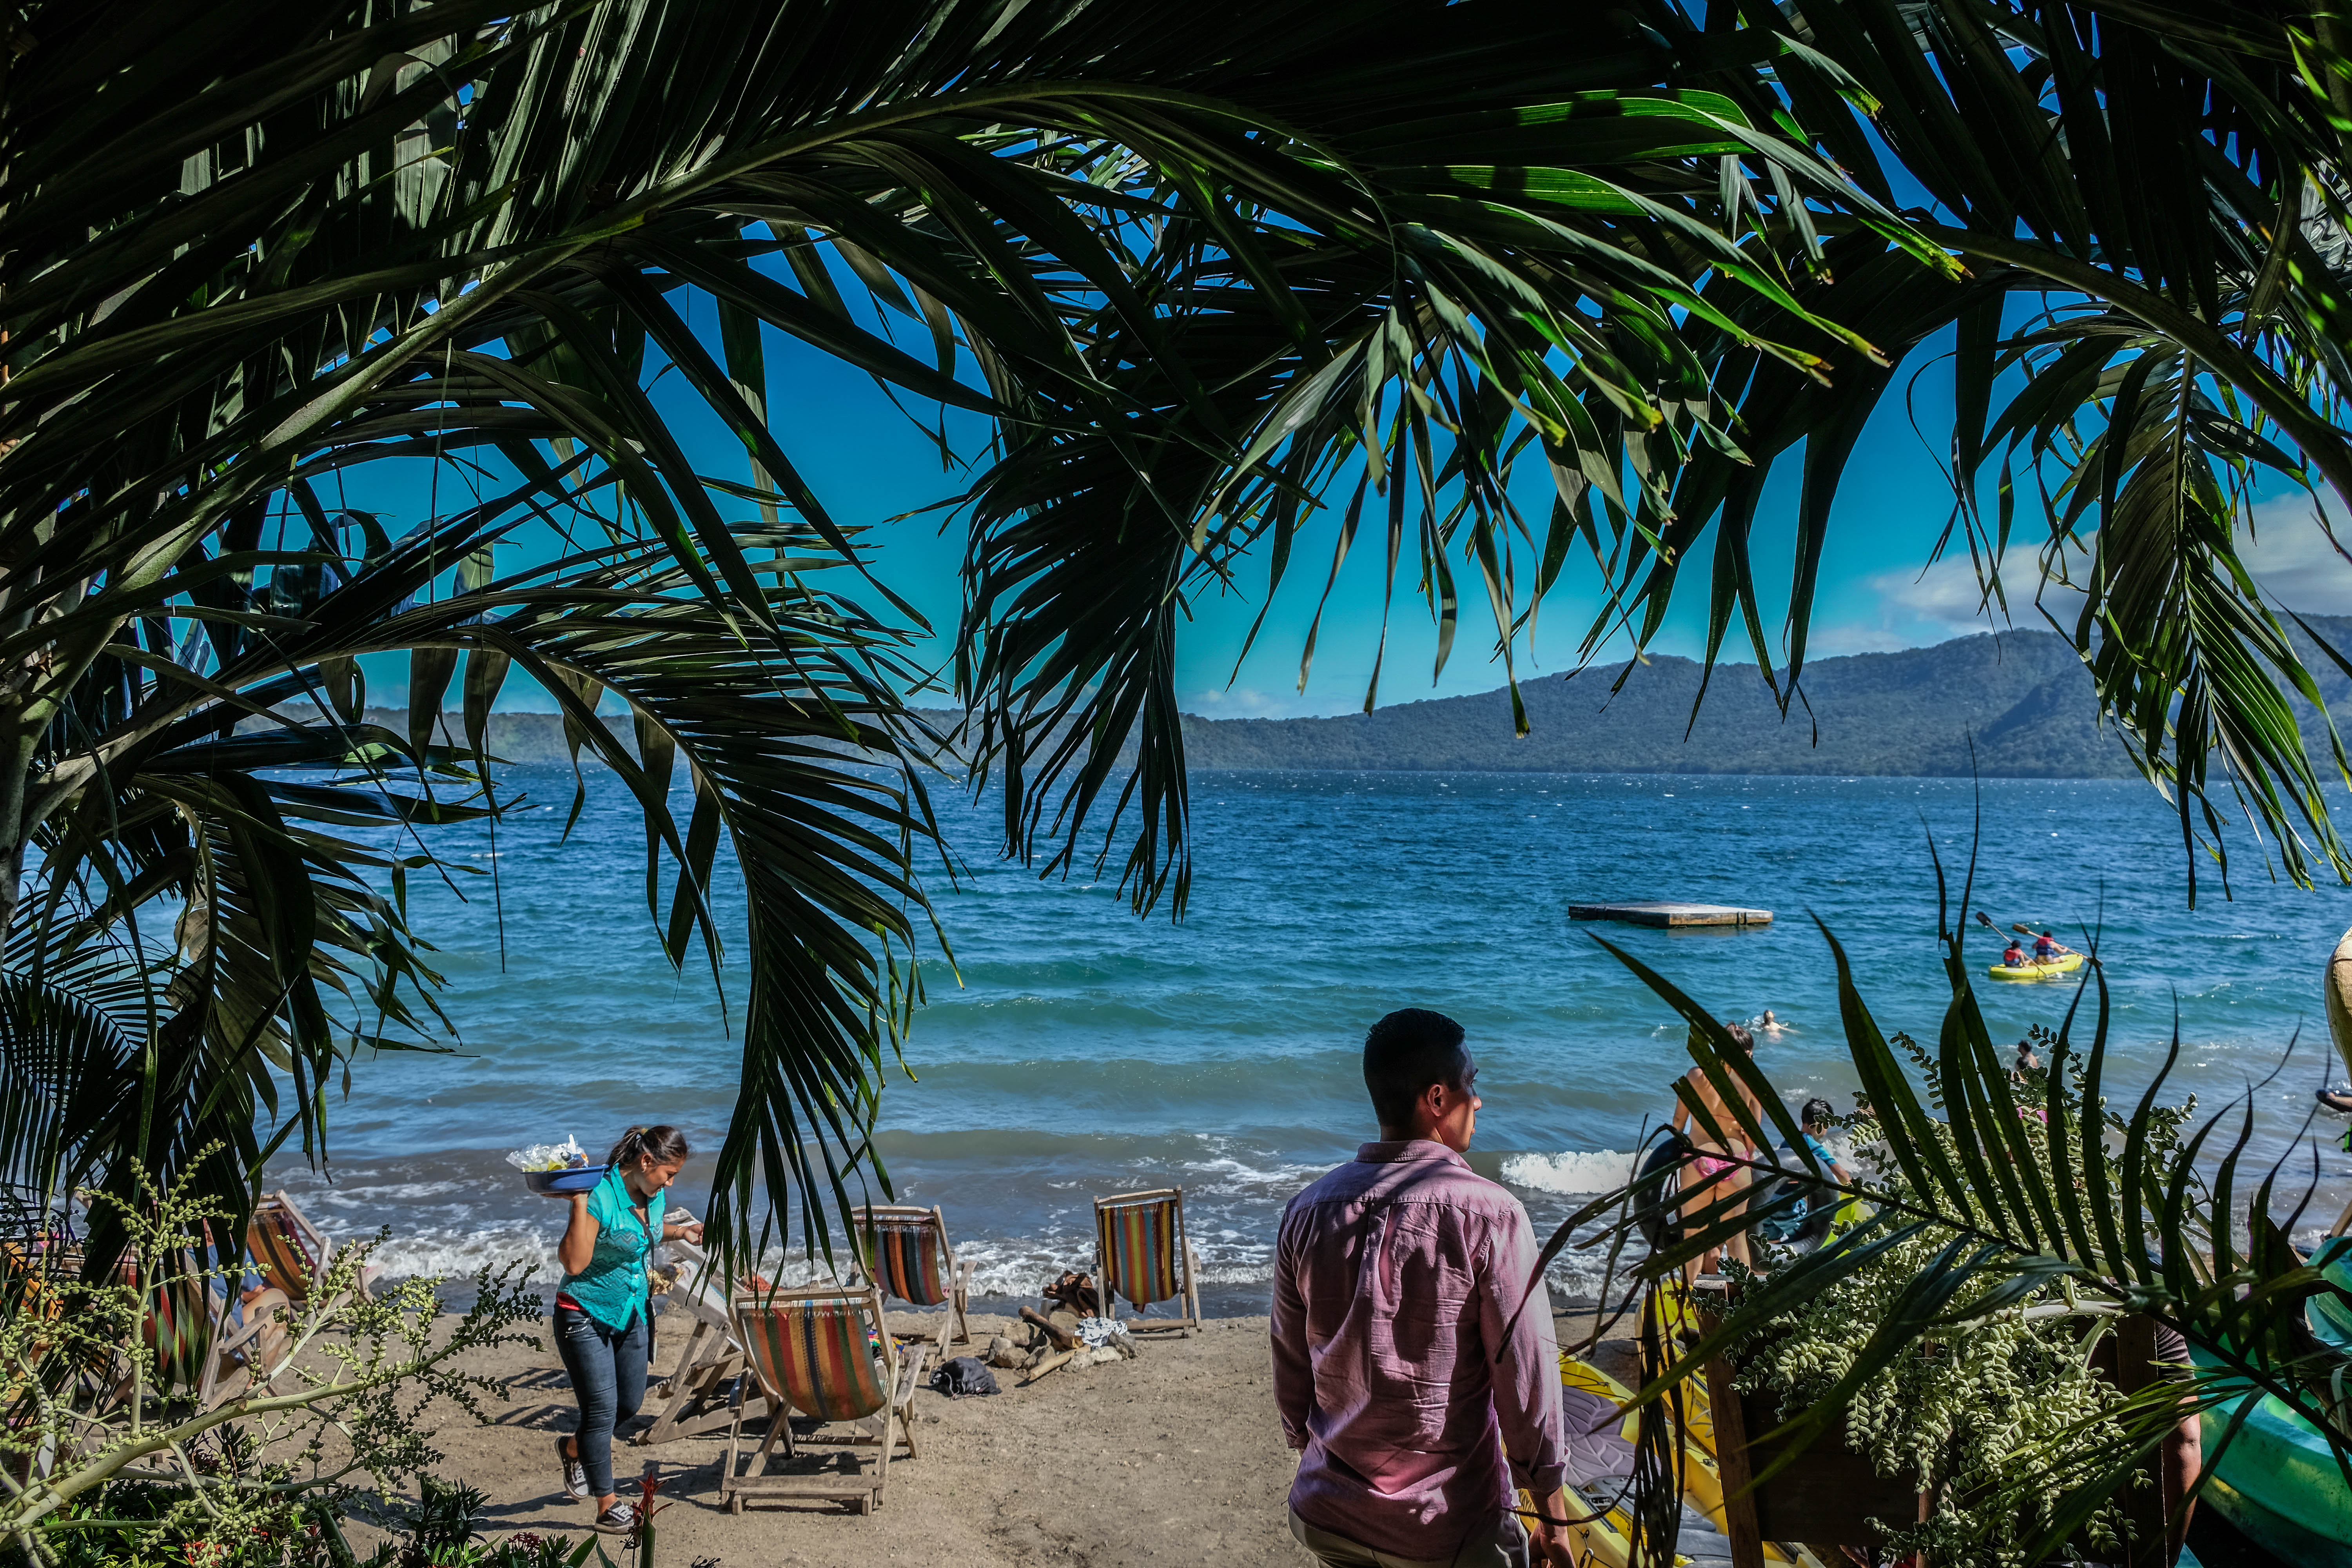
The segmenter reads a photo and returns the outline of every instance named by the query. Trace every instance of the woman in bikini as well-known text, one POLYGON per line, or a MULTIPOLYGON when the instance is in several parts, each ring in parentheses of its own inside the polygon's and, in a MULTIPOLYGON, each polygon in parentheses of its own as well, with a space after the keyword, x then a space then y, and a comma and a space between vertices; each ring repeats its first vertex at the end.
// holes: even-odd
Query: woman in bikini
MULTIPOLYGON (((1717 1141, 1702 1120, 1693 1117, 1690 1105, 1678 1095, 1673 1127, 1687 1135, 1695 1152, 1680 1182, 1684 1189, 1695 1192, 1706 1184, 1706 1205, 1739 1195, 1750 1184, 1752 1172, 1735 1162, 1754 1157, 1743 1141, 1735 1150, 1717 1141)), ((1696 1067, 1685 1077, 1695 1096, 1727 1139, 1740 1141, 1740 1122, 1726 1107, 1706 1073, 1696 1067)), ((1691 1278, 1716 1272, 1720 1252, 1747 1266, 1751 1262, 1744 1229, 1727 1239, 1724 1247, 1702 1253, 1692 1267, 1691 1278)), ((1749 1030, 1738 1023, 1726 1023, 1726 1030, 1735 1043, 1752 1056, 1755 1041, 1749 1030)), ((1740 1079, 1731 1080, 1750 1118, 1760 1121, 1760 1105, 1740 1079)), ((1744 1206, 1727 1210, 1730 1216, 1744 1217, 1744 1206)))

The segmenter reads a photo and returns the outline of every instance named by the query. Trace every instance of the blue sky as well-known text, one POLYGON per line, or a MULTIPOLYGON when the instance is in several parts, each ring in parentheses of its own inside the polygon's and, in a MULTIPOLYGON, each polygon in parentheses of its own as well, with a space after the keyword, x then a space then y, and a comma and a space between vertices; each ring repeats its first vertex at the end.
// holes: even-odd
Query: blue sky
MULTIPOLYGON (((1927 560, 1949 510, 1948 488, 1925 441, 1946 439, 1950 412, 1940 366, 1929 367, 1907 409, 1901 379, 1881 404, 1850 466, 1836 503, 1819 587, 1809 657, 1926 646, 1986 628, 1964 552, 1930 568, 1927 560)), ((878 574, 945 632, 957 616, 961 531, 941 532, 942 511, 891 521, 956 493, 964 479, 942 471, 937 448, 864 375, 796 342, 769 334, 771 418, 779 438, 841 522, 868 526, 878 574)), ((1186 710, 1216 717, 1345 713, 1360 710, 1379 645, 1384 561, 1366 529, 1336 581, 1306 690, 1298 689, 1300 651, 1327 574, 1337 521, 1328 516, 1304 531, 1259 639, 1236 671, 1234 663, 1266 592, 1265 562, 1245 562, 1233 590, 1202 596, 1180 645, 1179 689, 1186 710)), ((1436 632, 1403 563, 1380 690, 1381 705, 1494 689, 1505 678, 1473 567, 1456 563, 1464 595, 1461 627, 1447 668, 1432 681, 1436 632)), ((2308 523, 2309 500, 2280 493, 2261 503, 2253 563, 2260 581, 2284 603, 2305 613, 2352 614, 2352 571, 2308 523)), ((1758 521, 1754 555, 1777 658, 1791 566, 1799 464, 1794 454, 1779 465, 1758 521)), ((1521 679, 1565 672, 1599 603, 1595 567, 1573 558, 1540 612, 1532 670, 1521 648, 1521 679)), ((748 474, 741 449, 690 395, 671 395, 675 377, 655 386, 701 471, 740 479, 748 474)), ((352 473, 347 503, 385 510, 396 534, 431 504, 425 463, 408 462, 391 471, 352 473)), ((1696 657, 1704 648, 1706 540, 1654 651, 1696 657)), ((405 659, 370 660, 371 700, 403 700, 405 659)), ((1523 501, 1540 521, 1549 489, 1532 464, 1523 501)), ((965 452, 978 451, 982 426, 971 417, 949 428, 965 452)), ((501 706, 552 706, 519 679, 501 706)), ((2030 605, 2011 603, 2015 626, 2044 626, 2030 605)), ((1746 639, 1735 627, 1725 653, 1746 658, 1746 639)), ((2031 571, 2031 553, 2012 548, 2011 571, 2031 571)), ((446 510, 456 499, 445 469, 437 502, 446 510)), ((1932 344, 1906 364, 1905 378, 1937 352, 1932 344)), ((1623 658, 1622 641, 1601 657, 1623 658)))

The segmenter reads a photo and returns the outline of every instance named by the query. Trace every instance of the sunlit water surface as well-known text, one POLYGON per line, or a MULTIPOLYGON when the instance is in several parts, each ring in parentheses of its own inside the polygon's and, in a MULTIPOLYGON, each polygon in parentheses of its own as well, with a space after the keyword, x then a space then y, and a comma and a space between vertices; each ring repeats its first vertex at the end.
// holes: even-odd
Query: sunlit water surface
MULTIPOLYGON (((1966 869, 1975 798, 1966 781, 1449 774, 1232 773, 1194 777, 1196 878, 1186 920, 1134 919, 1108 880, 1048 880, 994 858, 995 803, 940 799, 970 874, 931 880, 957 962, 924 963, 929 1001, 883 1098, 879 1144, 899 1200, 940 1205, 985 1290, 1023 1295, 1090 1252, 1090 1194, 1181 1184, 1216 1308, 1262 1310, 1274 1227, 1287 1197, 1372 1135, 1358 1064, 1364 1026, 1393 1006, 1433 1006, 1464 1022, 1483 1069, 1475 1164, 1512 1186, 1545 1229, 1623 1173, 1646 1123, 1668 1112, 1685 1031, 1654 994, 1591 939, 1608 935, 1724 1017, 1774 1012, 1788 1030, 1764 1039, 1757 1058, 1786 1097, 1852 1100, 1827 947, 1811 915, 1837 932, 1880 1025, 1932 1039, 1944 1006, 1930 829, 1955 879, 1966 869), (1769 928, 1674 931, 1570 922, 1570 901, 1660 897, 1769 907, 1769 928)), ((499 830, 497 877, 460 876, 467 901, 413 875, 414 916, 449 983, 443 1002, 464 1029, 460 1054, 362 1058, 333 1110, 331 1166, 276 1173, 332 1230, 392 1233, 381 1259, 395 1272, 457 1272, 519 1257, 551 1269, 560 1209, 526 1194, 502 1152, 570 1133, 597 1150, 635 1120, 682 1123, 698 1147, 681 1199, 698 1212, 740 1078, 740 963, 722 970, 726 1011, 706 964, 671 971, 645 913, 642 820, 614 779, 600 776, 568 844, 558 841, 572 784, 568 772, 523 770, 512 779, 541 805, 499 830)), ((2352 1192, 2336 1124, 2298 1140, 2313 1089, 2336 1074, 2318 1002, 2322 963, 2352 914, 2347 889, 2273 884, 2252 859, 2233 866, 2233 901, 2209 869, 2190 913, 2176 818, 2136 784, 1987 781, 1974 909, 2055 926, 2074 944, 2095 924, 2112 989, 2112 1081, 2136 1096, 2179 1028, 2175 1089, 2211 1109, 2254 1088, 2258 1152, 2322 1174, 2303 1230, 2326 1223, 2352 1192)), ((2060 1019, 2074 986, 1983 984, 1996 1040, 2060 1019)), ((452 864, 484 872, 494 864, 485 834, 441 840, 452 864)), ((1562 1289, 1590 1289, 1599 1259, 1571 1251, 1553 1271, 1562 1289)), ((719 907, 740 929, 740 884, 729 879, 719 907)), ((1970 962, 1993 963, 1998 942, 1979 931, 1970 962)))

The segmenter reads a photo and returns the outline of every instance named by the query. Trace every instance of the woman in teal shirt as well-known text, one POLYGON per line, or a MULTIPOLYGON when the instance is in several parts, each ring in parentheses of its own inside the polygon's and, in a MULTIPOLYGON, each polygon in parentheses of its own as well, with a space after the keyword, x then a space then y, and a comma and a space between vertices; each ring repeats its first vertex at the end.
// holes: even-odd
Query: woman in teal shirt
POLYGON ((700 1243, 703 1226, 691 1218, 673 1224, 666 1220, 666 1193, 690 1151, 682 1132, 672 1126, 631 1127, 611 1152, 604 1179, 592 1191, 569 1194, 570 1222, 557 1251, 566 1275, 555 1302, 554 1336, 580 1408, 577 1432, 557 1440, 559 1464, 566 1489, 577 1498, 595 1498, 598 1531, 625 1534, 636 1525, 636 1509, 614 1493, 611 1451, 614 1427, 635 1414, 644 1397, 650 1345, 647 1259, 656 1239, 700 1243))

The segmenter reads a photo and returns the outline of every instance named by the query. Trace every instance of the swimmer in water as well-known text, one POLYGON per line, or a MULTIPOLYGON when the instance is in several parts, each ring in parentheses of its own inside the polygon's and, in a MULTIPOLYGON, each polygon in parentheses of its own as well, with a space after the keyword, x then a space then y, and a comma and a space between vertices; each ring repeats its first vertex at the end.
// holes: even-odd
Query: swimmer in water
POLYGON ((1754 1023, 1752 1026, 1754 1034, 1774 1036, 1791 1031, 1791 1027, 1777 1020, 1773 1009, 1767 1008, 1754 1023))

